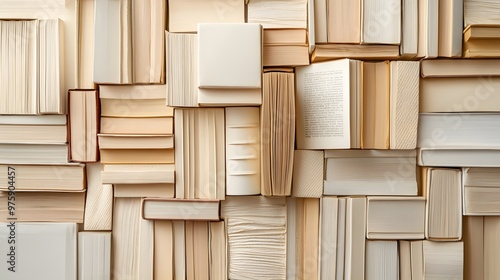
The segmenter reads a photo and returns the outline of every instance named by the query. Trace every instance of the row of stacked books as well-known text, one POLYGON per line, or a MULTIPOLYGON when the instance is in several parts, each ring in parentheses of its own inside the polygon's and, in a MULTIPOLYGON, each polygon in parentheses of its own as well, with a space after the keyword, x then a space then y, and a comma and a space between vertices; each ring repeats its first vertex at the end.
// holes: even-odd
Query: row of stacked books
POLYGON ((21 8, 7 3, 0 7, 0 24, 2 65, 0 79, 0 204, 2 256, 0 279, 381 279, 497 279, 500 275, 498 263, 500 224, 498 139, 498 93, 499 59, 428 59, 438 57, 497 57, 498 3, 484 0, 444 1, 294 0, 205 1, 199 0, 82 0, 70 3, 26 0, 21 8))

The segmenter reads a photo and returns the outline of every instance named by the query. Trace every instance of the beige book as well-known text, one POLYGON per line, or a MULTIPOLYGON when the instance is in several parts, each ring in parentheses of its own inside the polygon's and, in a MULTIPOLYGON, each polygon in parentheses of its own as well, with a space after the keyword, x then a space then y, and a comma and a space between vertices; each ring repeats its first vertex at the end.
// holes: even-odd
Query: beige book
POLYGON ((365 261, 365 235, 367 224, 367 207, 366 203, 367 199, 363 197, 350 197, 346 199, 345 226, 345 244, 344 279, 364 279, 366 266, 365 261))
POLYGON ((154 221, 154 279, 173 279, 174 275, 174 238, 172 221, 156 220, 158 221, 154 221))
POLYGON ((209 229, 210 231, 209 236, 210 256, 209 260, 210 264, 210 279, 227 279, 227 259, 226 236, 226 226, 224 221, 220 221, 216 222, 209 222, 209 229))
MULTIPOLYGON (((333 44, 323 44, 321 45, 317 44, 311 55, 311 63, 344 58, 348 57, 353 59, 372 60, 383 60, 387 59, 394 60, 399 58, 399 46, 395 45, 379 45, 333 44)), ((341 26, 346 26, 342 24, 341 26)))
MULTIPOLYGON (((401 40, 401 17, 402 15, 401 0, 362 0, 361 17, 361 28, 360 32, 361 38, 361 43, 366 44, 400 44, 401 40), (382 16, 385 20, 381 20, 382 16)), ((343 16, 346 17, 345 13, 343 16)))
MULTIPOLYGON (((500 76, 500 70, 498 66, 500 59, 438 59, 434 60, 421 60, 421 74, 423 78, 448 77, 461 77, 459 78, 471 77, 492 76, 490 77, 500 76)), ((453 81, 459 81, 458 79, 453 81)))
POLYGON ((176 132, 174 136, 175 148, 176 193, 175 198, 198 199, 224 199, 225 195, 225 150, 224 137, 225 133, 224 108, 204 109, 175 109, 175 122, 176 132))
POLYGON ((304 0, 291 0, 286 2, 277 0, 253 0, 247 2, 247 15, 249 23, 257 23, 262 24, 263 27, 267 29, 276 28, 307 28, 307 5, 308 1, 304 0))
POLYGON ((116 117, 118 118, 105 117, 101 117, 100 133, 105 134, 137 134, 139 135, 150 134, 173 135, 173 117, 164 117, 142 118, 116 117))
POLYGON ((0 135, 0 143, 9 144, 63 144, 67 143, 67 129, 66 125, 4 125, 0 124, 0 131, 3 131, 0 135))
POLYGON ((496 15, 500 8, 500 2, 490 0, 486 1, 482 0, 464 0, 464 27, 471 24, 498 24, 499 22, 498 18, 496 15))
POLYGON ((328 0, 327 5, 328 17, 327 19, 328 43, 350 43, 359 44, 361 41, 361 27, 362 21, 361 17, 362 13, 362 0, 328 0))
MULTIPOLYGON (((110 83, 114 84, 125 83, 130 83, 131 76, 127 75, 122 75, 122 70, 129 70, 129 56, 125 55, 130 48, 128 43, 131 41, 122 39, 123 37, 128 38, 130 37, 126 30, 131 30, 129 21, 130 17, 124 17, 124 24, 121 23, 121 13, 130 11, 129 5, 121 5, 120 1, 104 0, 106 1, 94 1, 94 42, 93 83, 110 83), (124 28, 123 36, 120 31, 122 24, 124 28), (125 53, 124 60, 121 53, 125 53), (124 63, 123 68, 120 67, 122 62, 124 63)), ((132 1, 123 1, 122 4, 129 3, 132 1)))
POLYGON ((174 139, 173 135, 137 135, 115 134, 98 134, 98 141, 100 149, 174 149, 174 139))
POLYGON ((174 198, 175 192, 175 188, 174 184, 168 183, 162 183, 158 184, 113 184, 114 194, 113 192, 114 197, 130 197, 134 198, 149 197, 174 198))
POLYGON ((439 1, 433 0, 423 0, 418 2, 418 19, 419 23, 418 30, 418 50, 417 57, 434 58, 438 56, 439 34, 439 1))
POLYGON ((298 45, 307 46, 307 35, 308 37, 307 29, 297 28, 293 29, 289 28, 273 29, 263 29, 263 42, 264 46, 275 45, 298 45))
POLYGON ((500 268, 497 261, 500 248, 500 242, 498 239, 500 232, 500 217, 484 217, 484 268, 484 279, 495 279, 500 277, 500 268))
POLYGON ((99 107, 98 94, 96 90, 71 90, 68 92, 69 106, 68 110, 69 112, 68 122, 69 128, 69 135, 67 131, 70 144, 70 158, 72 161, 83 162, 95 162, 99 160, 97 137, 99 129, 98 117, 99 115, 99 107))
POLYGON ((439 5, 438 18, 439 16, 438 27, 438 56, 443 57, 455 57, 460 58, 462 55, 462 42, 463 20, 464 5, 463 4, 464 0, 440 0, 439 5))
POLYGON ((186 280, 186 248, 185 225, 185 221, 181 221, 172 221, 173 231, 174 253, 174 280, 186 280))
POLYGON ((500 39, 494 38, 496 39, 471 39, 464 43, 463 49, 463 58, 499 58, 498 44, 500 43, 500 39))
POLYGON ((383 62, 363 62, 363 102, 362 139, 361 145, 363 149, 389 149, 389 144, 390 98, 390 65, 388 60, 383 62))
POLYGON ((298 199, 291 197, 286 197, 286 218, 287 219, 286 226, 286 277, 287 280, 292 280, 296 279, 296 269, 297 259, 300 254, 297 247, 298 243, 297 240, 302 240, 301 236, 302 232, 297 230, 298 225, 297 223, 298 217, 296 203, 298 199))
POLYGON ((245 2, 243 1, 219 2, 215 0, 211 0, 207 1, 203 0, 173 0, 168 2, 168 32, 197 32, 197 23, 241 23, 245 22, 245 2))
POLYGON ((319 279, 319 234, 320 212, 320 202, 319 198, 298 198, 296 201, 296 236, 296 274, 299 279, 319 279))
MULTIPOLYGON (((420 112, 432 113, 433 112, 491 112, 500 111, 500 78, 484 73, 484 77, 460 77, 426 78, 421 80, 420 84, 421 88, 420 93, 420 112)), ((458 70, 462 67, 458 64, 454 65, 458 70)), ((477 73, 481 76, 481 71, 477 73)))
POLYGON ((462 194, 461 190, 462 182, 462 172, 458 169, 434 168, 423 168, 422 173, 426 172, 426 181, 423 180, 423 195, 426 199, 426 222, 425 235, 426 239, 438 241, 452 241, 461 240, 462 236, 462 194))
POLYGON ((411 241, 411 263, 412 271, 411 273, 412 279, 424 279, 423 277, 424 273, 423 246, 423 242, 424 241, 421 240, 417 241, 411 241))
POLYGON ((337 243, 336 254, 336 270, 335 279, 340 280, 344 279, 345 271, 345 266, 346 230, 347 199, 346 197, 338 198, 338 204, 337 227, 337 243))
POLYGON ((106 184, 145 184, 174 183, 175 173, 174 168, 174 164, 150 164, 146 165, 142 164, 116 164, 110 165, 106 164, 102 171, 102 182, 106 184))
MULTIPOLYGON (((116 85, 104 85, 99 85, 99 95, 100 99, 113 99, 136 100, 142 100, 161 99, 165 99, 166 84, 138 84, 116 85)), ((170 109, 172 112, 174 110, 170 109)))
POLYGON ((464 215, 478 215, 483 216, 498 215, 500 212, 500 204, 497 202, 500 195, 500 186, 498 183, 498 178, 500 178, 500 168, 463 168, 463 192, 464 198, 463 202, 464 208, 464 215))
POLYGON ((149 149, 145 150, 141 149, 137 149, 132 150, 128 149, 111 149, 107 150, 100 150, 101 163, 106 164, 170 164, 174 163, 174 150, 170 149, 149 149))
POLYGON ((413 58, 417 55, 418 47, 418 38, 419 34, 418 29, 419 28, 418 23, 419 20, 418 15, 418 1, 408 0, 403 0, 401 6, 402 11, 401 12, 402 19, 401 20, 401 38, 400 53, 403 58, 409 59, 413 58))
POLYGON ((500 30, 497 25, 493 24, 475 24, 471 25, 467 25, 465 29, 464 30, 464 42, 466 43, 474 39, 498 39, 500 36, 500 30))
MULTIPOLYGON (((313 31, 315 35, 315 43, 328 43, 328 28, 327 24, 328 20, 328 12, 327 8, 328 0, 313 0, 313 7, 312 12, 314 16, 312 16, 314 29, 313 31)), ((310 14, 311 12, 309 9, 308 11, 310 14)), ((311 26, 309 24, 309 29, 311 26)))
POLYGON ((161 99, 101 99, 101 116, 106 117, 165 117, 172 116, 172 108, 165 106, 166 100, 165 98, 161 99))
POLYGON ((252 196, 243 197, 239 196, 228 196, 225 200, 221 202, 221 215, 227 223, 227 231, 228 261, 227 265, 228 271, 228 279, 241 279, 246 278, 250 275, 257 279, 286 279, 286 249, 287 245, 286 235, 287 213, 286 200, 283 196, 278 198, 274 197, 252 196))
POLYGON ((225 109, 225 129, 226 133, 225 137, 226 165, 226 195, 257 195, 261 193, 261 165, 260 126, 260 113, 258 107, 235 107, 225 109))
POLYGON ((295 197, 301 197, 320 198, 323 194, 323 183, 324 161, 324 151, 300 150, 295 150, 294 154, 292 186, 292 195, 295 197))
POLYGON ((326 279, 333 278, 337 273, 337 269, 344 269, 337 267, 337 255, 339 246, 337 243, 338 229, 339 229, 338 225, 339 203, 339 199, 335 197, 322 197, 320 200, 320 224, 319 235, 320 233, 319 242, 319 275, 321 279, 326 279))
POLYGON ((11 222, 9 218, 15 217, 17 222, 56 222, 83 223, 84 219, 85 197, 85 191, 78 192, 15 192, 15 211, 12 213, 12 204, 8 205, 9 197, 7 192, 0 192, 0 222, 11 222))
POLYGON ((8 191, 10 186, 9 181, 9 177, 14 176, 15 178, 14 183, 16 191, 42 191, 46 190, 51 191, 82 191, 86 186, 85 165, 81 164, 49 165, 9 164, 0 164, 0 191, 8 191))
POLYGON ((419 102, 419 73, 420 65, 418 61, 392 61, 390 66, 391 70, 390 95, 390 149, 415 149, 416 145, 418 120, 419 102))
POLYGON ((306 44, 305 46, 299 45, 264 45, 263 50, 263 67, 286 66, 301 66, 310 64, 309 59, 309 49, 306 44))
POLYGON ((425 221, 425 197, 374 197, 367 197, 367 216, 366 235, 368 239, 423 239, 424 235, 425 221))
POLYGON ((484 230, 484 216, 463 216, 463 232, 464 254, 464 280, 483 280, 484 278, 485 257, 484 252, 485 248, 484 239, 485 235, 484 230))
POLYGON ((398 241, 380 241, 368 240, 366 243, 366 262, 365 279, 369 280, 374 279, 386 279, 399 280, 399 270, 398 245, 398 241))
POLYGON ((89 232, 85 231, 83 232, 78 232, 78 279, 83 280, 88 280, 96 278, 104 280, 108 280, 111 279, 111 232, 89 232))
POLYGON ((0 124, 5 125, 67 125, 67 115, 0 115, 0 124))
POLYGON ((411 241, 400 240, 398 241, 397 241, 399 248, 398 246, 399 258, 399 272, 400 280, 411 280, 412 278, 411 256, 411 241))
POLYGON ((58 145, 60 144, 0 144, 0 163, 19 164, 67 164, 69 159, 68 150, 68 145, 66 144, 58 145))
POLYGON ((143 219, 158 220, 190 220, 215 221, 219 220, 219 212, 220 204, 218 200, 191 200, 177 199, 155 198, 144 198, 142 202, 142 215, 143 219))
POLYGON ((88 163, 86 168, 87 174, 87 192, 85 208, 84 225, 84 230, 112 230, 113 196, 113 185, 103 183, 101 175, 102 165, 99 163, 88 163))
POLYGON ((272 72, 264 73, 264 85, 263 100, 260 115, 260 143, 262 143, 261 150, 261 167, 263 172, 261 174, 261 194, 268 196, 283 196, 291 194, 294 152, 295 132, 295 101, 294 96, 295 90, 294 79, 294 75, 290 73, 272 72))
POLYGON ((451 242, 438 242, 423 240, 424 279, 463 279, 463 271, 464 245, 463 241, 451 242))
POLYGON ((209 264, 209 229, 208 227, 209 223, 204 221, 185 221, 186 261, 186 279, 207 279, 210 277, 209 264))
POLYGON ((94 45, 94 0, 84 0, 79 2, 78 15, 79 20, 78 27, 77 43, 78 53, 78 57, 76 61, 78 63, 79 75, 77 81, 77 88, 94 88, 93 78, 94 45))

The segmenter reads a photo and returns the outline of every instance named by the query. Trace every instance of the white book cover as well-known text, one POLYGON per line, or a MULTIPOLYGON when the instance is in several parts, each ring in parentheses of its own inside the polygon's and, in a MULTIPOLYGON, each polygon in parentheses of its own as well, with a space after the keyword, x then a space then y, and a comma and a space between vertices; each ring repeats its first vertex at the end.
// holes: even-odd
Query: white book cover
POLYGON ((203 88, 261 88, 262 80, 262 26, 259 24, 241 23, 207 23, 198 25, 198 52, 199 64, 198 87, 203 88))
POLYGON ((92 280, 96 279, 103 280, 109 280, 111 276, 111 232, 78 232, 78 280, 92 280))
POLYGON ((95 25, 94 36, 94 83, 112 83, 116 84, 121 82, 121 72, 120 29, 120 0, 96 0, 95 2, 94 27, 95 25))
POLYGON ((440 167, 444 166, 451 167, 496 167, 500 166, 500 149, 434 149, 420 148, 418 155, 418 166, 431 166, 440 167))
POLYGON ((37 279, 38 280, 77 280, 77 224, 73 223, 25 223, 0 223, 0 251, 3 260, 0 266, 0 279, 17 280, 37 279))

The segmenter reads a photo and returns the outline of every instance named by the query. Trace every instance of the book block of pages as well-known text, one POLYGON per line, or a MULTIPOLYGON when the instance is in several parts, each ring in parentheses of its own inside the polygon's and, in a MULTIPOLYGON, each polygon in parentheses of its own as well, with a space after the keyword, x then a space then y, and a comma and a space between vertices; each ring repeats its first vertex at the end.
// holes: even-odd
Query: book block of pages
POLYGON ((400 53, 402 57, 414 58, 417 54, 418 48, 418 38, 419 34, 418 29, 419 28, 418 21, 418 1, 408 0, 402 0, 402 8, 401 37, 400 53))
POLYGON ((83 280, 89 280, 97 278, 98 279, 107 280, 111 279, 111 232, 78 232, 78 279, 83 280))
MULTIPOLYGON (((106 0, 102 1, 95 1, 94 12, 94 52, 93 83, 110 83, 117 84, 122 82, 122 77, 120 68, 122 51, 127 49, 125 44, 123 50, 120 46, 121 41, 120 22, 120 1, 116 0, 106 0)), ((126 79, 124 82, 128 82, 126 79)))
POLYGON ((295 150, 294 159, 292 186, 292 195, 295 197, 313 197, 320 198, 323 194, 323 183, 324 161, 324 151, 299 150, 295 150))
MULTIPOLYGON (((336 275, 338 269, 343 271, 343 267, 337 267, 337 255, 341 246, 338 242, 338 229, 345 225, 339 226, 339 215, 340 211, 339 206, 339 199, 336 197, 322 197, 320 200, 320 220, 319 253, 319 274, 322 279, 327 279, 336 275)), ((289 215, 287 219, 290 219, 289 215)))
POLYGON ((464 245, 463 241, 451 242, 437 242, 425 240, 423 242, 424 279, 463 279, 463 274, 464 245))
POLYGON ((491 0, 464 0, 464 27, 465 27, 471 24, 499 24, 500 20, 497 15, 500 10, 500 5, 497 1, 491 0))
MULTIPOLYGON (((365 259, 366 249, 366 239, 365 235, 367 222, 367 214, 366 198, 362 197, 350 197, 346 199, 345 206, 345 242, 344 249, 345 247, 344 266, 344 279, 363 279, 365 275, 366 263, 365 259)), ((338 262, 336 267, 339 267, 338 262)))
POLYGON ((261 190, 260 182, 261 178, 260 153, 260 113, 258 107, 235 107, 225 109, 226 139, 226 195, 251 195, 260 194, 261 190))
POLYGON ((363 0, 362 5, 362 11, 361 38, 361 42, 365 44, 400 44, 401 30, 401 1, 397 0, 363 0))
POLYGON ((435 168, 422 168, 423 178, 423 192, 426 199, 426 229, 425 231, 426 239, 438 241, 453 241, 460 240, 462 236, 462 173, 460 169, 435 168))
POLYGON ((196 32, 198 23, 241 23, 245 22, 245 5, 244 1, 219 2, 216 0, 172 0, 168 2, 168 32, 196 32))
POLYGON ((418 166, 431 166, 440 167, 444 166, 451 167, 462 167, 466 166, 471 167, 496 167, 500 166, 500 150, 494 149, 430 149, 420 148, 418 156, 418 166))
POLYGON ((0 130, 2 133, 0 136, 0 143, 5 144, 66 144, 68 139, 67 138, 67 125, 15 125, 9 124, 7 125, 0 125, 0 130))
POLYGON ((109 184, 103 184, 102 181, 101 171, 103 166, 99 163, 89 163, 86 165, 87 179, 87 192, 85 208, 84 225, 84 230, 112 230, 113 194, 113 186, 109 184))
POLYGON ((0 250, 5 259, 0 266, 0 278, 12 280, 39 279, 42 280, 77 280, 77 223, 0 223, 0 239, 3 240, 0 250), (12 236, 13 231, 15 238, 15 243, 8 244, 7 240, 12 236), (15 254, 14 261, 10 262, 11 258, 7 254, 15 254), (58 267, 53 267, 56 263, 58 267))
POLYGON ((417 61, 391 61, 390 70, 391 71, 390 94, 390 149, 416 149, 417 130, 419 118, 418 114, 419 110, 419 79, 420 63, 417 61))
POLYGON ((94 162, 99 160, 98 146, 97 139, 97 134, 99 130, 99 107, 98 94, 96 90, 70 90, 68 93, 68 116, 70 150, 70 160, 77 162, 94 162))
MULTIPOLYGON (((287 230, 295 231, 295 239, 289 240, 287 242, 295 242, 295 274, 298 279, 318 279, 319 275, 319 239, 320 207, 320 202, 319 198, 295 198, 294 206, 296 207, 294 215, 295 221, 295 228, 288 228, 287 230)), ((291 271, 287 271, 287 273, 291 273, 291 271)))
POLYGON ((51 144, 44 145, 42 144, 0 144, 0 163, 21 164, 67 164, 69 156, 68 153, 68 144, 61 145, 51 144))
POLYGON ((463 232, 464 254, 464 279, 468 280, 479 279, 485 279, 484 276, 485 267, 484 262, 484 216, 463 216, 463 232))
POLYGON ((416 150, 326 150, 325 153, 326 162, 324 188, 323 193, 326 195, 417 195, 416 162, 416 150))
POLYGON ((499 215, 500 211, 500 203, 498 202, 500 197, 500 184, 498 180, 500 179, 500 168, 463 168, 463 215, 478 215, 482 216, 499 215))
POLYGON ((424 239, 425 217, 425 197, 367 197, 367 225, 366 227, 368 239, 424 239))
POLYGON ((423 243, 422 239, 417 241, 412 241, 410 242, 411 250, 411 265, 412 269, 411 274, 412 279, 423 279, 424 271, 423 249, 423 243))
POLYGON ((399 268, 398 245, 398 241, 378 241, 368 240, 366 243, 366 275, 365 279, 369 280, 376 279, 399 280, 399 268))
POLYGON ((239 196, 228 196, 221 204, 221 215, 226 222, 227 228, 227 259, 228 279, 241 279, 246 278, 250 275, 257 279, 286 279, 286 228, 287 212, 286 201, 284 197, 274 198, 275 197, 252 196, 243 197, 239 196))
POLYGON ((484 254, 483 258, 484 262, 484 279, 494 279, 500 277, 500 268, 497 263, 500 247, 500 242, 498 241, 498 237, 500 233, 500 217, 496 216, 497 217, 484 217, 483 231, 484 235, 484 254))
POLYGON ((281 1, 279 0, 254 0, 248 2, 248 23, 257 23, 262 24, 263 28, 307 28, 307 8, 308 0, 303 0, 281 1))
POLYGON ((174 137, 175 147, 175 168, 176 176, 175 180, 176 190, 175 198, 196 199, 224 199, 225 193, 225 181, 226 177, 225 172, 225 129, 224 108, 205 108, 201 109, 197 108, 195 109, 175 109, 175 133, 174 137))
POLYGON ((8 191, 8 177, 13 174, 16 176, 15 181, 15 185, 16 191, 83 191, 85 188, 85 165, 81 164, 51 165, 11 164, 0 164, 0 191, 8 191))

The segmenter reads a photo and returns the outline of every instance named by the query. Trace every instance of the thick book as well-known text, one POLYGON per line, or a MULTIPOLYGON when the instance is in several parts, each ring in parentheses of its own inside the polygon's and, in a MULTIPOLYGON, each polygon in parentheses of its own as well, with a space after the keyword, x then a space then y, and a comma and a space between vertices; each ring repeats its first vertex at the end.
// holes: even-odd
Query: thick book
POLYGON ((69 159, 68 146, 67 144, 0 144, 0 163, 19 164, 67 164, 69 159))
POLYGON ((208 279, 210 275, 209 252, 209 223, 206 221, 185 221, 185 238, 186 260, 186 279, 208 279))
POLYGON ((194 200, 172 199, 148 198, 144 198, 142 201, 142 219, 159 220, 191 220, 212 221, 216 221, 220 219, 219 212, 220 204, 218 200, 194 200))
POLYGON ((45 126, 54 125, 67 125, 67 119, 66 115, 0 115, 0 125, 29 125, 36 126, 41 125, 45 126))
POLYGON ((498 49, 498 45, 500 41, 500 30, 499 25, 494 25, 476 24, 474 25, 470 25, 465 28, 463 36, 464 41, 463 48, 463 57, 468 58, 496 58, 500 55, 500 50, 498 49))
MULTIPOLYGON (((394 60, 399 59, 400 55, 399 50, 399 46, 395 45, 390 45, 364 44, 366 45, 358 44, 316 44, 315 48, 311 55, 311 63, 345 58, 368 60, 394 60)), ((340 25, 344 27, 346 25, 340 25)))
POLYGON ((410 0, 403 0, 401 4, 401 38, 400 51, 401 57, 410 59, 415 57, 417 55, 418 47, 418 38, 419 34, 418 30, 419 26, 418 9, 418 1, 410 0))
POLYGON ((3 256, 5 261, 1 262, 0 279, 19 280, 31 279, 50 280, 77 280, 77 223, 0 223, 0 238, 3 242, 0 251, 3 256), (57 268, 53 267, 55 263, 59 264, 57 268), (7 242, 7 240, 14 240, 14 242, 7 242), (14 239, 12 239, 12 233, 14 233, 14 239))
POLYGON ((440 167, 444 166, 451 167, 462 167, 466 166, 471 167, 496 167, 500 166, 500 149, 466 149, 456 148, 442 149, 422 148, 418 150, 417 164, 420 166, 431 166, 440 167))
POLYGON ((99 160, 97 137, 99 130, 99 114, 100 114, 98 94, 96 90, 68 90, 68 120, 69 134, 70 160, 77 162, 95 162, 99 160))
POLYGON ((0 135, 0 143, 3 144, 65 144, 68 142, 67 131, 67 125, 24 125, 4 124, 0 124, 0 131, 3 131, 0 135))
POLYGON ((295 242, 296 257, 295 264, 295 275, 301 279, 319 279, 319 250, 320 198, 296 198, 294 203, 295 209, 295 229, 289 228, 286 230, 295 230, 295 240, 289 240, 286 242, 295 242))
POLYGON ((111 279, 111 232, 89 232, 85 231, 83 232, 78 232, 78 279, 83 280, 91 280, 96 278, 104 280, 108 280, 111 279))
POLYGON ((462 182, 463 190, 463 215, 477 215, 482 216, 499 215, 500 211, 500 203, 497 202, 497 198, 500 194, 500 184, 496 181, 500 179, 500 168, 463 168, 463 184, 462 182))
POLYGON ((98 143, 100 149, 146 149, 174 149, 174 135, 144 135, 122 134, 98 134, 98 143))
POLYGON ((86 167, 87 187, 83 230, 112 230, 113 199, 113 186, 102 182, 101 170, 103 166, 99 163, 87 163, 86 167))
POLYGON ((416 160, 416 154, 414 150, 327 150, 325 153, 325 168, 324 195, 417 195, 416 160), (405 170, 403 173, 399 170, 405 170))
POLYGON ((134 198, 151 197, 170 198, 174 198, 175 194, 175 184, 167 183, 160 183, 156 184, 113 184, 113 197, 129 197, 134 198))
POLYGON ((173 117, 153 117, 149 118, 135 117, 100 117, 100 133, 105 134, 123 134, 142 135, 146 134, 161 135, 173 135, 173 117))
POLYGON ((175 183, 175 177, 174 164, 105 164, 101 172, 102 179, 102 183, 107 184, 146 184, 175 183))
POLYGON ((464 27, 465 27, 471 24, 496 24, 500 23, 497 16, 500 9, 500 5, 497 1, 491 0, 483 1, 485 0, 464 0, 464 27))
POLYGON ((367 239, 420 239, 424 239, 425 219, 425 197, 394 197, 374 196, 367 198, 367 218, 366 233, 367 239))
POLYGON ((450 242, 439 242, 424 240, 423 243, 423 249, 424 279, 463 279, 463 272, 464 268, 463 264, 464 258, 464 241, 450 242))
POLYGON ((173 279, 174 273, 174 242, 173 225, 172 221, 155 220, 154 223, 154 279, 173 279))
POLYGON ((453 57, 460 58, 462 55, 462 36, 463 26, 464 4, 464 0, 439 0, 439 7, 438 37, 438 57, 453 57))
POLYGON ((484 279, 485 266, 484 253, 484 239, 485 235, 484 230, 484 216, 463 216, 463 232, 464 254, 464 279, 470 280, 477 279, 484 279))
POLYGON ((226 133, 225 137, 226 165, 226 195, 255 195, 261 193, 261 143, 259 138, 260 132, 260 113, 258 107, 234 107, 225 109, 225 117, 226 133))
POLYGON ((434 58, 438 56, 439 34, 439 1, 435 0, 422 0, 418 2, 418 19, 419 23, 418 30, 418 48, 417 57, 434 58))
POLYGON ((263 67, 290 66, 288 67, 298 66, 309 65, 309 49, 307 45, 263 45, 263 67))
POLYGON ((307 15, 308 0, 294 0, 283 2, 285 1, 273 0, 253 0, 248 2, 247 7, 248 23, 257 23, 262 24, 263 28, 267 29, 286 28, 307 28, 307 15))
POLYGON ((384 279, 399 280, 399 272, 398 241, 382 241, 368 240, 366 243, 366 269, 365 271, 366 275, 365 279, 369 280, 374 279, 384 279))

